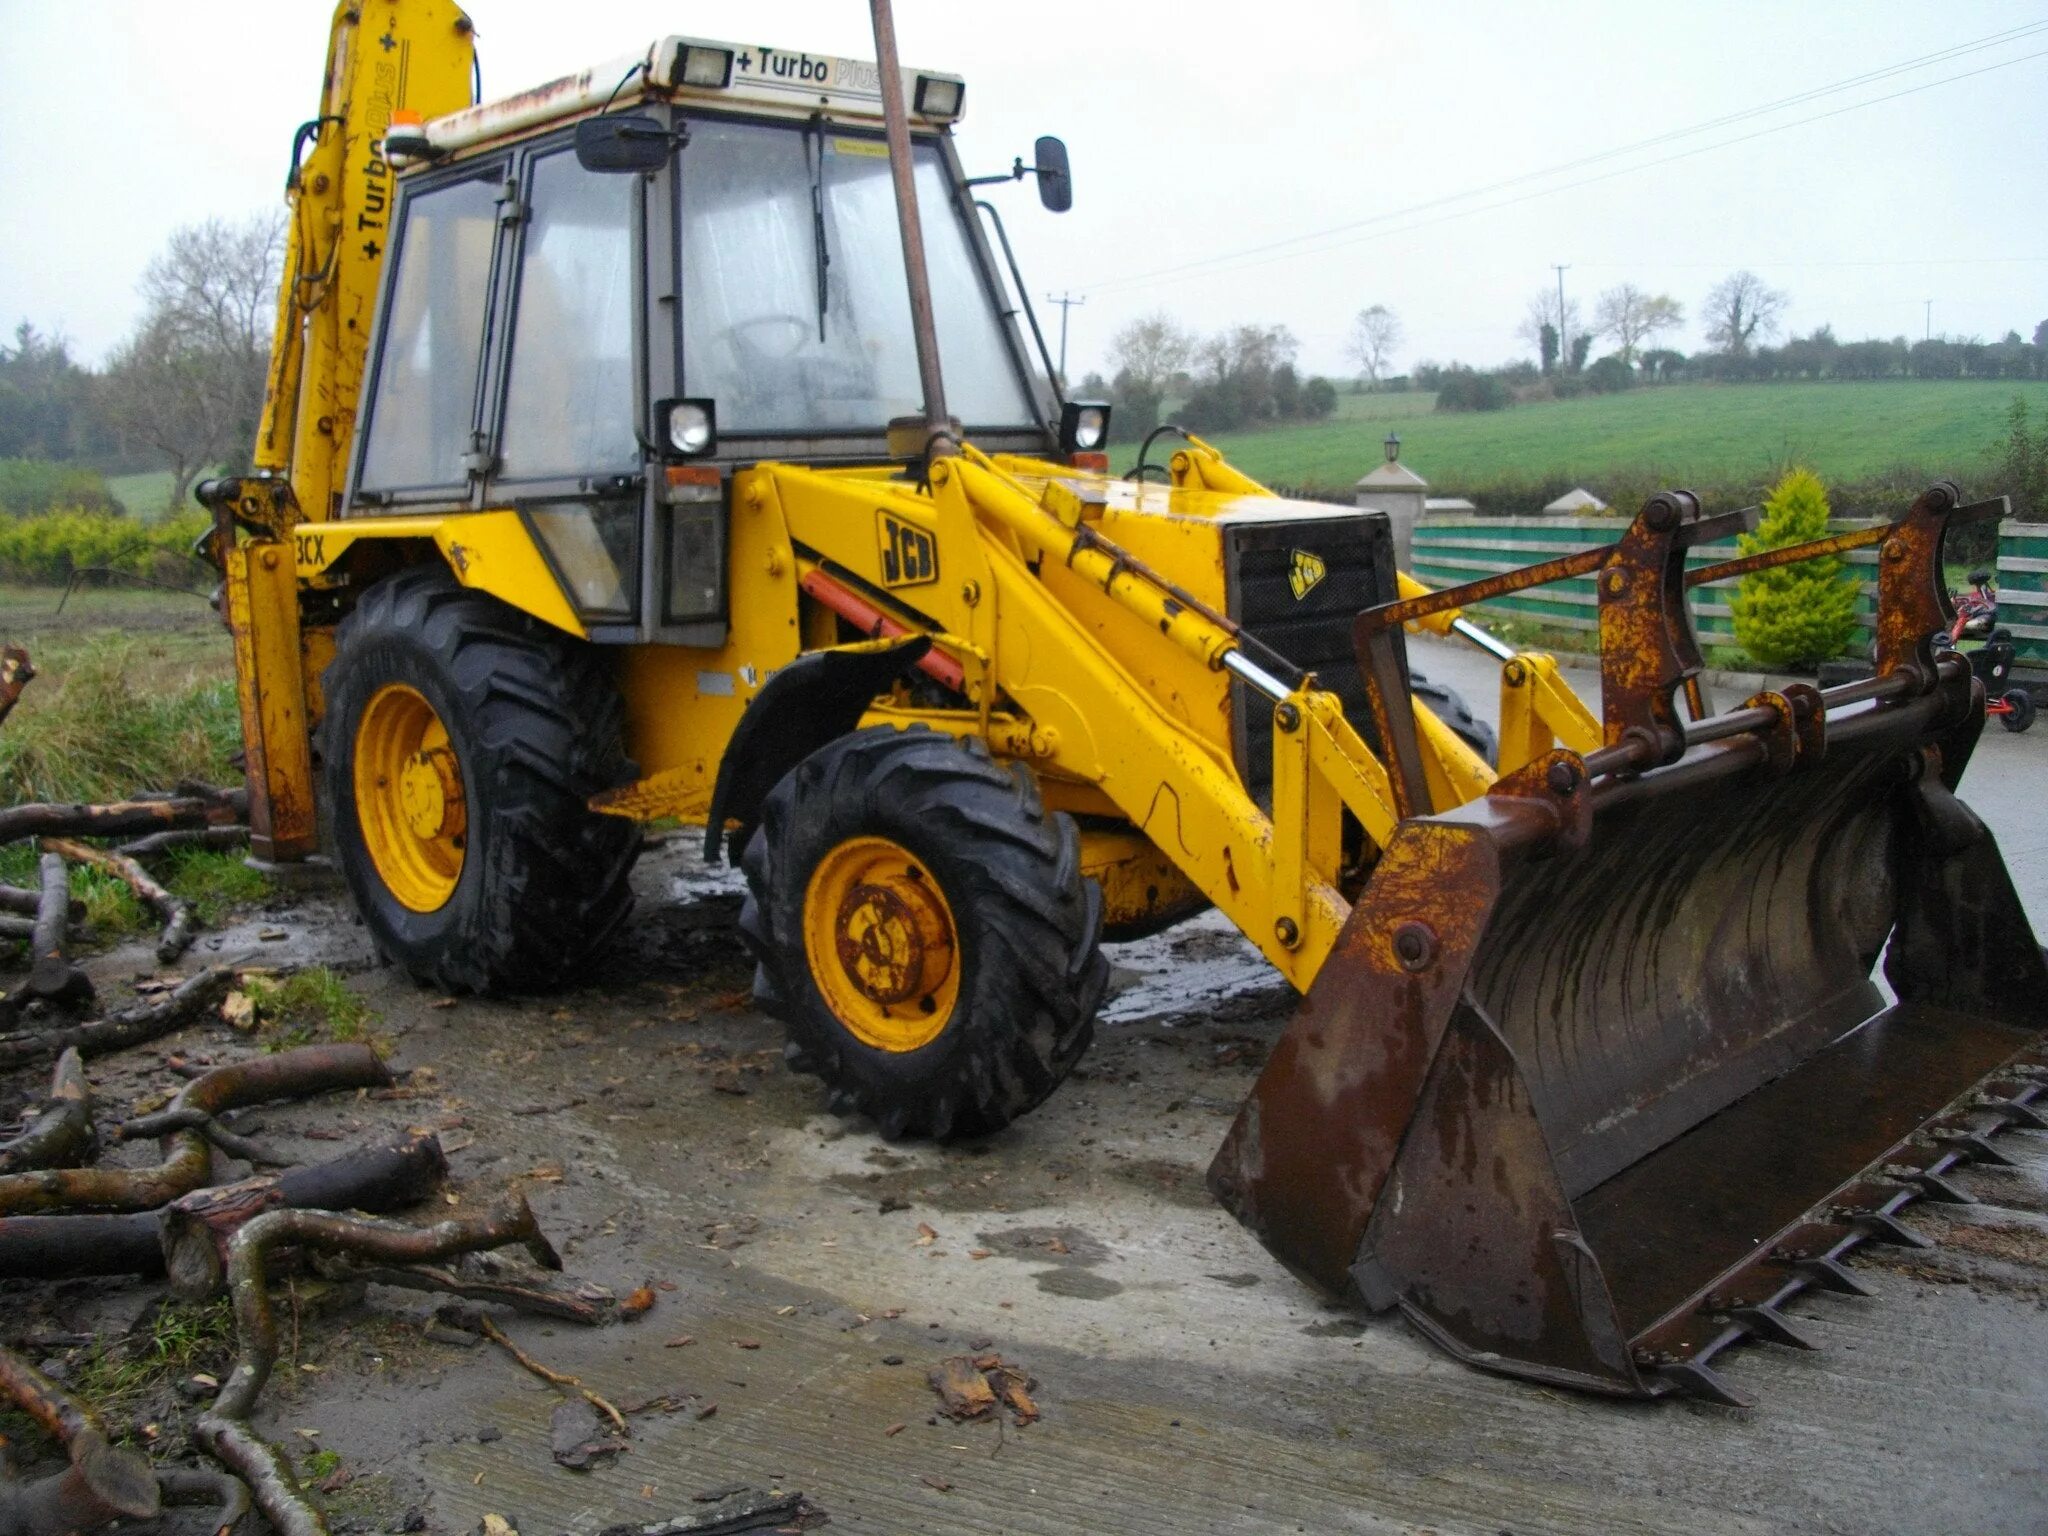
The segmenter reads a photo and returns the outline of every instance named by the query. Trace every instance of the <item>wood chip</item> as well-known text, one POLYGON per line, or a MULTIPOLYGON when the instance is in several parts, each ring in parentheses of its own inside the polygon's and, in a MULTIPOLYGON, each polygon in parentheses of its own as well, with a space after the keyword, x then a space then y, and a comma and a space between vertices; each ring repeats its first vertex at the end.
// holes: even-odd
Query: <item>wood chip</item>
POLYGON ((902 1432, 908 1425, 904 1422, 898 1422, 889 1426, 885 1431, 885 1437, 893 1437, 902 1432))
POLYGON ((918 1225, 919 1236, 916 1240, 916 1246, 929 1246, 937 1240, 938 1234, 934 1228, 927 1223, 921 1221, 918 1225))
POLYGON ((679 1335, 665 1341, 664 1347, 672 1349, 686 1347, 692 1345, 696 1342, 693 1335, 679 1335))
POLYGON ((619 1311, 622 1317, 635 1318, 644 1314, 655 1304, 656 1294, 652 1288, 644 1285, 635 1289, 619 1302, 619 1311))
POLYGON ((739 1339, 734 1341, 736 1347, 742 1350, 757 1350, 761 1348, 760 1340, 750 1339, 739 1339))
POLYGON ((950 1491, 953 1485, 944 1479, 933 1474, 920 1474, 920 1481, 932 1488, 940 1492, 950 1491))

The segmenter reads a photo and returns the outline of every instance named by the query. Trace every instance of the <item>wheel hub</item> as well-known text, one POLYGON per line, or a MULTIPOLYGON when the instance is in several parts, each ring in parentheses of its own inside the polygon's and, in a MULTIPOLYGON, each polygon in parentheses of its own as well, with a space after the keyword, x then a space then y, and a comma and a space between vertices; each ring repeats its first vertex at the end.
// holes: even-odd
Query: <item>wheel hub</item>
POLYGON ((950 1018, 959 987, 956 929, 948 902, 920 861, 892 840, 859 836, 837 845, 820 863, 807 888, 804 911, 806 947, 814 981, 839 1022, 863 1044, 893 1052, 915 1051, 937 1037, 950 1018))
POLYGON ((354 809, 366 851, 379 879, 398 902, 417 913, 439 910, 454 893, 464 866, 467 822, 461 765, 444 724, 427 698, 409 685, 393 682, 377 688, 362 707, 353 742, 354 809))
POLYGON ((416 753, 407 760, 399 779, 399 792, 404 813, 414 835, 430 841, 444 834, 459 835, 465 830, 466 816, 459 771, 453 752, 444 745, 416 753))

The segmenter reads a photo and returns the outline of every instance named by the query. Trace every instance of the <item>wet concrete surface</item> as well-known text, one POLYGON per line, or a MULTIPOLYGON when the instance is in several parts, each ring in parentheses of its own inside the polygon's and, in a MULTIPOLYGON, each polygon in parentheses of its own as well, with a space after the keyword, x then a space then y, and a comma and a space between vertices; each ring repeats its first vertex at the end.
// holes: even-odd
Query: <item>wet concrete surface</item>
MULTIPOLYGON (((1876 1298, 1805 1297, 1792 1309, 1823 1350, 1743 1349, 1727 1367, 1756 1408, 1606 1402, 1483 1374, 1437 1354, 1397 1321, 1332 1306, 1299 1284, 1206 1196, 1201 1175, 1291 1005, 1270 969, 1214 914, 1114 954, 1118 988, 1082 1068, 1048 1104, 1001 1136, 972 1146, 891 1145, 824 1112, 816 1084, 781 1067, 779 1027, 752 1011, 736 937, 737 882, 677 838, 642 860, 637 914, 585 988, 542 1000, 442 1002, 377 968, 344 903, 319 898, 218 936, 221 950, 341 966, 380 1014, 416 1096, 323 1101, 262 1113, 272 1136, 438 1125, 450 1150, 458 1209, 522 1188, 578 1275, 614 1289, 667 1285, 642 1319, 595 1331, 516 1318, 505 1326, 532 1354, 620 1402, 666 1395, 678 1408, 634 1415, 631 1448, 606 1467, 572 1473, 549 1458, 549 1419, 561 1396, 495 1351, 426 1336, 432 1302, 379 1289, 365 1306, 307 1313, 258 1423, 296 1448, 329 1447, 357 1480, 333 1499, 343 1528, 393 1529, 414 1509, 432 1532, 467 1533, 493 1512, 531 1536, 693 1515, 695 1493, 738 1483, 803 1490, 849 1532, 2040 1532, 2048 1513, 2048 1132, 2000 1138, 2020 1166, 1962 1173, 1979 1206, 1914 1209, 1936 1250, 1875 1250, 1857 1265, 1876 1298), (1031 1371, 1043 1419, 1024 1428, 937 1420, 925 1372, 947 1354, 988 1350, 1031 1371)), ((2037 927, 2048 930, 2040 815, 2048 737, 1989 733, 1963 789, 1999 833, 2037 927)), ((154 1291, 108 1281, 0 1289, 4 1333, 134 1317, 154 1291)), ((116 1096, 164 1084, 161 1058, 176 1048, 228 1057, 247 1047, 209 1028, 94 1068, 116 1096)), ((1426 644, 1417 659, 1492 714, 1492 669, 1426 644)), ((110 978, 147 963, 134 949, 97 962, 110 978)))

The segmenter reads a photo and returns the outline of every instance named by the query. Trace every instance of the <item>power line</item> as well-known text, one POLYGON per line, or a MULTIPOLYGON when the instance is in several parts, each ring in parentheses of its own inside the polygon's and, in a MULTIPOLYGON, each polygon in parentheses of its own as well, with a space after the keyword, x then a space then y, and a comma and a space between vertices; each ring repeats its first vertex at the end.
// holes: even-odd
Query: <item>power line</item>
MULTIPOLYGON (((1767 103, 1592 155, 1322 229, 1094 284, 1086 292, 1112 291, 1152 280, 1200 272, 1205 275, 1257 264, 1244 258, 1280 253, 1275 259, 1336 249, 1359 240, 1347 240, 1297 251, 1286 249, 1478 197, 1513 186, 1550 177, 1786 108, 2048 30, 2047 19, 1767 103)), ((1565 191, 1716 150, 2042 57, 2046 51, 2009 59, 1707 145, 1474 208, 1366 234, 1360 240, 1415 229, 1565 191)))

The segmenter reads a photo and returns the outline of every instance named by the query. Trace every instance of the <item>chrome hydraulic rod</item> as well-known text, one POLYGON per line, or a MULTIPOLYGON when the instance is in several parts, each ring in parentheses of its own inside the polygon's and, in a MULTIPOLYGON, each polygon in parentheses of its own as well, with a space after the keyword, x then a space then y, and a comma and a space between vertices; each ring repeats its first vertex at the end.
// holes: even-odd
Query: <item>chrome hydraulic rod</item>
POLYGON ((1503 662, 1515 659, 1516 650, 1478 626, 1459 616, 1451 621, 1450 628, 1461 637, 1503 662))

